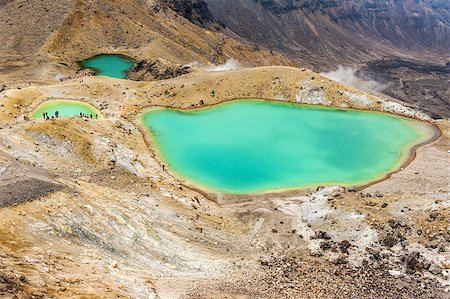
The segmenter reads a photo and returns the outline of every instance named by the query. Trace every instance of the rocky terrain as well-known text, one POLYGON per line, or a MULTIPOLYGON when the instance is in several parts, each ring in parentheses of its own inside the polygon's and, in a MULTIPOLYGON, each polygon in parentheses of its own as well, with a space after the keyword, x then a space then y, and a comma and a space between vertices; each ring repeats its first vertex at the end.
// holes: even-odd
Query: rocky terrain
POLYGON ((448 16, 450 5, 447 1, 441 0, 399 1, 347 1, 309 0, 305 1, 263 0, 258 1, 248 0, 240 0, 231 2, 223 0, 206 0, 214 16, 236 33, 252 41, 289 54, 293 57, 304 60, 314 66, 321 68, 331 64, 357 63, 389 55, 410 55, 414 57, 437 57, 432 54, 439 54, 443 60, 448 53, 450 24, 448 16))
POLYGON ((450 197, 449 166, 450 124, 448 119, 435 119, 394 99, 375 96, 336 82, 302 67, 270 66, 299 64, 282 55, 250 44, 222 27, 219 32, 208 23, 196 22, 194 16, 204 15, 202 2, 100 0, 84 1, 0 1, 1 28, 0 64, 0 298, 382 298, 449 298, 450 264, 449 243, 450 197), (153 106, 192 108, 210 105, 237 98, 264 98, 283 101, 389 112, 430 122, 435 125, 435 139, 417 149, 410 162, 384 180, 365 186, 348 187, 330 186, 274 194, 232 195, 205 192, 171 175, 156 156, 154 146, 139 122, 140 113, 153 106), (91 104, 103 114, 103 119, 63 118, 47 121, 29 118, 30 113, 43 102, 53 98, 73 99, 91 104), (128 80, 92 76, 92 72, 80 69, 76 61, 100 53, 123 53, 137 60, 128 80), (224 63, 231 58, 241 62, 240 68, 218 72, 205 66, 224 63))
POLYGON ((196 25, 199 25, 203 27, 211 27, 219 31, 224 25, 218 19, 214 18, 208 7, 207 3, 203 0, 194 0, 190 1, 182 0, 159 0, 156 5, 157 9, 164 8, 169 8, 173 10, 196 25))
POLYGON ((322 72, 334 70, 340 65, 351 66, 356 69, 360 69, 366 79, 376 80, 387 85, 384 93, 407 102, 419 109, 438 117, 448 118, 450 114, 449 70, 445 66, 448 61, 450 45, 450 3, 444 0, 396 1, 338 1, 312 0, 304 1, 262 0, 258 1, 248 0, 227 1, 223 0, 206 0, 213 15, 234 32, 247 39, 269 49, 280 51, 301 64, 322 72), (399 63, 386 63, 386 61, 403 61, 408 65, 399 66, 399 63), (437 68, 441 70, 436 73, 432 70, 437 68))
POLYGON ((149 61, 145 60, 138 61, 134 64, 132 68, 128 71, 128 78, 133 80, 140 81, 145 81, 162 80, 174 78, 186 74, 190 72, 190 67, 186 65, 177 65, 169 62, 162 59, 153 59, 149 61))
POLYGON ((385 60, 370 62, 360 70, 360 77, 365 78, 386 84, 383 93, 408 103, 435 118, 450 118, 450 76, 450 63, 443 65, 428 63, 420 63, 396 59, 385 60))

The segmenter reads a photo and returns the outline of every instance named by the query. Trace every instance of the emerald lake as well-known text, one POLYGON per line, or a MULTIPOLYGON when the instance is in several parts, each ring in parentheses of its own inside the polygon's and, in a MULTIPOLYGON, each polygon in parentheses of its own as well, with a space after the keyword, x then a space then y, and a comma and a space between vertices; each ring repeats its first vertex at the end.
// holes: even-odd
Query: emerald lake
POLYGON ((97 75, 101 76, 105 76, 124 79, 127 77, 127 71, 133 66, 134 62, 132 59, 122 55, 106 54, 101 54, 103 55, 98 55, 78 63, 85 68, 90 68, 95 70, 97 75))
POLYGON ((155 108, 144 113, 141 118, 157 150, 160 159, 172 173, 203 189, 227 193, 258 193, 290 189, 297 189, 331 184, 350 185, 364 184, 379 179, 398 168, 406 161, 413 147, 432 138, 434 130, 430 124, 384 113, 303 105, 261 100, 236 100, 203 109, 191 110, 177 110, 165 108, 155 108))

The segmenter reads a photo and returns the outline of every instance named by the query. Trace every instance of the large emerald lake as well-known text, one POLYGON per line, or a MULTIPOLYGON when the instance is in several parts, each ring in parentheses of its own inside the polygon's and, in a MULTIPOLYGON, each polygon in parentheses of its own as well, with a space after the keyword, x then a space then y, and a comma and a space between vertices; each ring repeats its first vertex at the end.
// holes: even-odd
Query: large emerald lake
POLYGON ((432 126, 426 123, 382 113, 340 109, 257 100, 236 100, 204 109, 183 111, 164 108, 151 109, 142 115, 142 120, 147 129, 161 159, 171 172, 190 183, 207 190, 228 193, 256 193, 280 190, 303 188, 329 184, 354 185, 363 184, 379 179, 402 165, 408 157, 413 146, 430 139, 433 135, 432 126))

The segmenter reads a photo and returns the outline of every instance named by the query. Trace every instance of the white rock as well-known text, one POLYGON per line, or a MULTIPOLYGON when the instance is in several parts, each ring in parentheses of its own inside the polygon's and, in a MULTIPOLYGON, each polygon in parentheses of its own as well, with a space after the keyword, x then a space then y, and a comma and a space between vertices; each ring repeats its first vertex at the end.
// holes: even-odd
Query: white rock
POLYGON ((393 276, 397 278, 402 277, 403 275, 400 271, 396 270, 389 270, 388 273, 393 276))
POLYGON ((325 92, 316 85, 309 82, 305 80, 303 80, 300 85, 299 89, 296 95, 295 96, 295 101, 299 103, 311 104, 315 104, 330 105, 331 103, 327 98, 325 92))
POLYGON ((343 91, 343 93, 346 97, 352 101, 355 106, 360 107, 366 107, 370 106, 373 102, 367 97, 363 95, 361 95, 346 91, 343 91))
POLYGON ((416 117, 423 120, 427 120, 431 119, 429 116, 419 111, 416 111, 408 107, 406 107, 398 103, 390 101, 386 101, 381 104, 381 110, 385 112, 395 113, 409 117, 416 117))

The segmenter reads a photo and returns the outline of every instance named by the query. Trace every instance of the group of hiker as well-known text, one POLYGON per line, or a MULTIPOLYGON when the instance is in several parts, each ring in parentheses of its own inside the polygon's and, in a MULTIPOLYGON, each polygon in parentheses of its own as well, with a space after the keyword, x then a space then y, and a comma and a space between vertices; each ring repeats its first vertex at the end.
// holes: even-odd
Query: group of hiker
POLYGON ((95 119, 93 118, 97 119, 97 117, 98 119, 97 114, 91 114, 87 115, 89 114, 85 114, 81 112, 79 113, 81 114, 79 114, 81 118, 86 118, 95 119))
MULTIPOLYGON (((46 120, 54 119, 59 117, 59 111, 55 111, 54 114, 55 115, 49 116, 48 112, 43 112, 43 118, 46 120)), ((82 118, 98 119, 98 115, 96 114, 86 114, 82 112, 80 112, 79 115, 82 118)))
POLYGON ((59 111, 55 111, 54 116, 52 114, 51 118, 48 113, 49 112, 43 112, 43 118, 46 120, 57 118, 59 117, 59 111))

